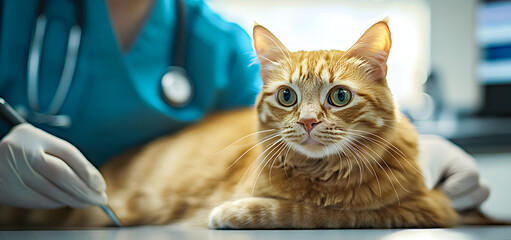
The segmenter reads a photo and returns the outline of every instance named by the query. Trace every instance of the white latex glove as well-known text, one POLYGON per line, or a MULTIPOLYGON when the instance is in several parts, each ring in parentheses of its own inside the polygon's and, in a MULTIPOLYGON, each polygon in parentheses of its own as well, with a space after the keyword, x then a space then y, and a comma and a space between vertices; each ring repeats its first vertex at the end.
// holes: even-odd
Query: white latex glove
POLYGON ((428 189, 439 188, 450 198, 452 207, 456 210, 460 211, 479 207, 489 196, 489 187, 481 181, 475 160, 460 148, 449 141, 439 136, 427 135, 421 135, 419 139, 419 161, 424 177, 425 183, 428 189))
POLYGON ((29 124, 25 123, 15 126, 0 142, 0 205, 28 208, 54 208, 66 206, 75 207, 82 207, 93 205, 106 204, 107 200, 105 181, 97 169, 71 144, 47 133, 29 124))

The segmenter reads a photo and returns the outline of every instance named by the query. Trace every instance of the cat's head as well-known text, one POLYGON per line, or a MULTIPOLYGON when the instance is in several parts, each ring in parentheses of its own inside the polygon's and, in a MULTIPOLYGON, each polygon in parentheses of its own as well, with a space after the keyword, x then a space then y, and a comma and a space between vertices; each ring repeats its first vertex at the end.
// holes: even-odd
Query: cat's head
POLYGON ((391 129, 396 120, 395 105, 386 81, 387 59, 391 45, 390 31, 385 20, 372 25, 353 46, 346 51, 333 50, 329 51, 291 52, 267 29, 259 25, 254 26, 254 44, 261 67, 260 73, 264 84, 257 101, 257 107, 261 129, 276 129, 281 141, 293 150, 311 158, 320 158, 342 152, 355 141, 359 141, 378 133, 391 129))

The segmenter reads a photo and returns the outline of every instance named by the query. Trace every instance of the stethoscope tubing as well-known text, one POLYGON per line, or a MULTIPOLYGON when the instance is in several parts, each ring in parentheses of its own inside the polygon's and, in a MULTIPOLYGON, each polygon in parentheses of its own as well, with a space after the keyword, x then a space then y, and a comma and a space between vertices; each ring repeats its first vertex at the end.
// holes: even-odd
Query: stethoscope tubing
MULTIPOLYGON (((20 113, 31 121, 61 127, 69 127, 71 123, 70 117, 66 115, 58 115, 68 96, 74 77, 78 61, 78 57, 81 46, 82 28, 83 5, 81 0, 76 0, 77 4, 75 17, 77 22, 71 28, 69 32, 66 52, 63 69, 61 74, 57 88, 49 105, 46 110, 41 107, 39 93, 41 57, 42 53, 48 20, 44 12, 46 0, 41 0, 40 2, 38 15, 35 22, 32 40, 29 50, 29 55, 27 61, 27 96, 29 109, 19 106, 16 108, 20 113)), ((173 49, 173 65, 167 69, 166 73, 162 77, 161 83, 163 97, 171 107, 179 108, 184 107, 191 101, 193 93, 193 87, 184 67, 185 63, 187 20, 186 5, 183 0, 175 0, 176 14, 175 41, 173 49), (170 79, 165 76, 178 76, 171 80, 178 84, 166 84, 165 79, 170 79), (166 86, 183 87, 183 89, 165 89, 166 86), (186 93, 183 98, 184 91, 186 93)))
POLYGON ((29 53, 27 71, 27 92, 28 102, 31 109, 35 111, 39 111, 38 98, 39 100, 38 91, 38 77, 40 64, 41 50, 45 33, 47 20, 45 14, 37 17, 36 21, 34 34, 32 42, 30 46, 29 53))
POLYGON ((46 30, 47 19, 44 14, 37 17, 33 40, 30 48, 28 61, 27 74, 28 78, 27 87, 27 93, 29 105, 32 111, 54 115, 59 112, 69 92, 76 68, 81 39, 82 31, 80 25, 75 25, 71 27, 68 38, 66 54, 63 70, 60 79, 59 84, 51 102, 47 110, 43 111, 40 109, 38 92, 39 90, 39 78, 42 47, 44 43, 44 37, 46 30))
POLYGON ((176 27, 174 36, 176 36, 175 40, 174 49, 174 54, 173 52, 174 59, 173 66, 184 68, 185 62, 185 54, 186 38, 187 24, 188 26, 187 19, 186 5, 183 0, 175 0, 176 13, 176 27))
POLYGON ((40 0, 31 43, 29 49, 29 53, 27 61, 27 92, 28 108, 17 104, 16 109, 19 113, 32 122, 45 124, 57 127, 69 127, 71 124, 71 118, 66 115, 58 115, 69 93, 72 84, 76 69, 81 41, 82 31, 82 16, 83 4, 82 0, 76 0, 75 23, 69 30, 63 69, 61 73, 57 88, 55 91, 50 103, 46 109, 42 109, 39 99, 40 69, 45 36, 48 23, 48 19, 45 13, 46 0, 40 0))

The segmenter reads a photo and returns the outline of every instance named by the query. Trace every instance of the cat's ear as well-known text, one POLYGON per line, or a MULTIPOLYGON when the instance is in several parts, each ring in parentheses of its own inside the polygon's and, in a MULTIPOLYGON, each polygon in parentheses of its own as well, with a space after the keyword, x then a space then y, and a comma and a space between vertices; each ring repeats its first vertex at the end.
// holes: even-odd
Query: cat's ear
POLYGON ((254 45, 260 64, 260 72, 263 82, 266 82, 271 72, 276 65, 278 59, 285 58, 289 56, 289 52, 285 46, 268 30, 262 26, 257 24, 254 25, 253 32, 254 45))
POLYGON ((386 64, 391 46, 391 36, 388 24, 388 19, 378 22, 369 28, 360 38, 344 55, 348 57, 359 57, 369 62, 372 68, 370 72, 371 76, 370 77, 376 81, 385 81, 387 70, 387 66, 386 64))

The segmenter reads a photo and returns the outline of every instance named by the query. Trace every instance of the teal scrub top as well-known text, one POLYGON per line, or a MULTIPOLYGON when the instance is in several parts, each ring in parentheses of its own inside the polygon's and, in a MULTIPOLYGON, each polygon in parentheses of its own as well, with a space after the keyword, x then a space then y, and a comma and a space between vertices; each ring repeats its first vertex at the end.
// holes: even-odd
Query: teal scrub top
MULTIPOLYGON (((82 37, 74 78, 68 95, 59 113, 70 116, 72 122, 69 128, 55 127, 34 123, 34 125, 73 144, 96 166, 100 166, 113 156, 157 137, 175 132, 203 118, 210 111, 252 105, 261 85, 257 64, 253 64, 254 51, 248 34, 236 24, 227 22, 213 12, 202 0, 186 0, 187 12, 187 26, 185 67, 195 89, 192 101, 183 108, 174 108, 166 103, 161 92, 161 78, 173 61, 174 31, 176 27, 174 0, 155 0, 152 10, 137 37, 133 46, 124 53, 117 42, 108 14, 105 1, 97 0, 83 1, 84 7, 80 12, 83 16, 82 37)), ((0 95, 15 107, 21 106, 28 109, 27 86, 27 61, 38 9, 38 1, 0 0, 1 7, 0 30, 0 95)), ((44 113, 51 101, 59 83, 65 57, 69 30, 75 23, 75 0, 47 0, 45 11, 48 21, 41 57, 39 79, 39 104, 44 113)), ((1 123, 4 132, 8 128, 1 123)))

